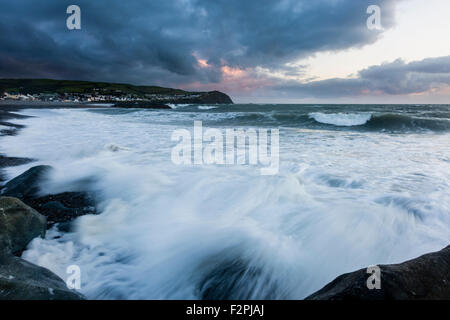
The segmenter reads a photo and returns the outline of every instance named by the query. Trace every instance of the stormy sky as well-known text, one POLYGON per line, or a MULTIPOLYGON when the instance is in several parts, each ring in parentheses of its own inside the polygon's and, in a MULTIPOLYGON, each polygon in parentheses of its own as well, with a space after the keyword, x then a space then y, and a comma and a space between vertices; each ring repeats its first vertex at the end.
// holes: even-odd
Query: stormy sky
POLYGON ((423 102, 450 103, 450 24, 446 17, 450 11, 449 0, 143 0, 49 0, 43 1, 15 0, 0 2, 0 78, 43 78, 88 80, 177 87, 189 90, 221 90, 228 93, 238 102, 314 102, 423 102), (68 30, 66 26, 66 8, 73 3, 81 8, 81 30, 68 30), (368 16, 366 10, 369 5, 378 5, 381 10, 382 30, 369 30, 366 23, 368 16))

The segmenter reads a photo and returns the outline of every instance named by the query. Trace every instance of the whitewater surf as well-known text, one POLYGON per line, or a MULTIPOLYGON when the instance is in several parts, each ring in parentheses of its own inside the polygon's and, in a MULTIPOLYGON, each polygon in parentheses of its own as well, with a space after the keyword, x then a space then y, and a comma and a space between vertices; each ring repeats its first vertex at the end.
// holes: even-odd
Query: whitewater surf
POLYGON ((450 240, 450 106, 376 105, 323 106, 301 105, 220 105, 200 108, 196 105, 180 105, 171 110, 95 109, 24 110, 20 112, 34 117, 13 121, 26 126, 18 135, 1 137, 1 152, 11 156, 38 159, 33 163, 7 169, 6 174, 11 178, 38 164, 51 165, 56 169, 41 189, 42 194, 87 189, 98 195, 100 214, 77 218, 72 232, 62 232, 56 227, 49 231, 45 239, 35 239, 23 254, 23 258, 49 269, 65 279, 68 265, 78 265, 81 271, 81 292, 91 299, 297 299, 306 297, 339 275, 369 265, 400 262, 446 246, 450 240), (228 128, 279 128, 279 173, 272 176, 261 176, 259 166, 178 165, 171 162, 171 152, 176 143, 171 140, 171 133, 178 129, 193 130, 194 121, 202 121, 205 128, 216 128, 224 132, 228 128))

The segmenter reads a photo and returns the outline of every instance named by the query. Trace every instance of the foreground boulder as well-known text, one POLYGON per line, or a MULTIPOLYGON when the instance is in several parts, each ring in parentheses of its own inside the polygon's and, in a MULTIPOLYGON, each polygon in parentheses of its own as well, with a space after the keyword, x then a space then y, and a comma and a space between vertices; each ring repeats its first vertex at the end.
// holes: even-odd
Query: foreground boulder
POLYGON ((379 265, 381 272, 380 280, 381 288, 369 290, 366 284, 367 280, 370 275, 363 269, 342 275, 337 278, 320 290, 305 299, 311 300, 450 300, 450 246, 449 246, 440 251, 424 255, 420 257, 400 264, 386 265, 379 265))
POLYGON ((47 269, 37 266, 13 255, 22 252, 31 240, 37 237, 45 235, 46 227, 46 218, 16 198, 8 197, 0 197, 0 300, 9 299, 30 300, 79 300, 85 298, 76 292, 68 289, 64 281, 47 269))
POLYGON ((31 207, 38 211, 43 215, 47 217, 47 227, 50 228, 57 223, 67 223, 75 218, 83 215, 96 213, 95 200, 91 194, 84 192, 66 192, 54 195, 39 196, 39 185, 51 172, 54 169, 50 166, 40 165, 31 168, 25 172, 6 183, 2 191, 3 196, 15 197, 18 198, 31 207))
POLYGON ((35 265, 17 257, 10 255, 0 255, 0 300, 83 300, 84 296, 74 291, 68 289, 64 281, 47 269, 35 265))
POLYGON ((39 236, 43 237, 45 235, 46 227, 46 218, 30 207, 26 205, 18 199, 9 197, 0 197, 0 253, 16 253, 22 251, 31 240, 39 236))

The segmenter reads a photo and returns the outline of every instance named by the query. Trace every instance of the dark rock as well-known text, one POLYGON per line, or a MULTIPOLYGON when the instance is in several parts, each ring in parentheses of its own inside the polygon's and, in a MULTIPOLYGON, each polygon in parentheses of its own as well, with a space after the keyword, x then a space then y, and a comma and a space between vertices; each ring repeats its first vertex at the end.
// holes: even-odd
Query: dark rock
POLYGON ((153 109, 171 109, 171 107, 165 104, 149 101, 122 101, 124 102, 119 102, 115 103, 114 107, 125 108, 134 108, 153 109))
POLYGON ((0 168, 8 167, 17 166, 29 163, 34 161, 33 159, 16 157, 8 157, 1 155, 0 156, 0 168))
POLYGON ((52 169, 50 166, 40 165, 31 168, 22 174, 11 180, 4 185, 2 192, 3 196, 15 197, 24 200, 35 197, 39 191, 39 184, 52 169))
MULTIPOLYGON (((23 125, 15 124, 9 122, 1 121, 4 119, 8 119, 13 118, 20 115, 13 114, 6 110, 0 109, 0 126, 8 127, 5 129, 0 129, 0 136, 12 136, 17 135, 20 129, 24 127, 23 125)), ((7 157, 0 154, 0 170, 5 167, 15 166, 25 164, 35 160, 25 158, 7 157)), ((0 183, 6 180, 5 176, 1 170, 0 173, 0 183)), ((0 186, 0 190, 4 187, 0 186)))
POLYGON ((203 104, 233 104, 233 102, 231 98, 227 95, 221 92, 217 91, 210 91, 212 92, 207 92, 202 95, 201 96, 198 103, 203 104))
POLYGON ((195 95, 180 98, 174 97, 164 102, 166 103, 181 104, 233 104, 232 99, 227 95, 221 92, 217 91, 212 91, 210 92, 200 92, 195 95))
POLYGON ((276 284, 268 276, 263 273, 262 269, 249 263, 244 259, 237 256, 232 258, 231 256, 227 257, 225 253, 223 256, 213 256, 202 264, 201 269, 206 271, 197 285, 197 290, 199 297, 203 300, 246 300, 255 299, 255 292, 257 292, 257 299, 268 300, 279 298, 282 294, 278 289, 276 284))
POLYGON ((73 290, 69 290, 63 280, 47 269, 35 265, 17 257, 10 255, 2 255, 0 258, 0 300, 85 300, 84 296, 73 290))
POLYGON ((55 224, 70 221, 77 217, 88 214, 96 214, 96 203, 94 197, 90 194, 86 192, 66 192, 54 195, 38 196, 39 189, 39 185, 46 176, 52 169, 50 166, 37 166, 28 170, 24 173, 6 183, 2 191, 2 195, 7 196, 17 197, 29 206, 33 208, 43 215, 47 217, 47 227, 50 228, 55 224))
POLYGON ((27 116, 11 112, 15 110, 15 108, 10 108, 3 106, 0 109, 0 126, 8 127, 5 129, 0 129, 0 136, 6 136, 4 135, 12 136, 17 135, 20 129, 24 127, 24 125, 16 124, 3 120, 30 118, 27 116))
POLYGON ((49 228, 56 224, 70 221, 77 217, 88 214, 96 214, 96 205, 94 197, 88 193, 84 192, 64 192, 64 193, 53 195, 49 195, 37 198, 27 199, 26 203, 37 210, 42 214, 47 217, 47 222, 49 228))
POLYGON ((16 136, 18 134, 19 130, 15 128, 9 128, 5 129, 1 129, 0 132, 0 136, 16 136))
MULTIPOLYGON (((34 161, 33 159, 25 158, 12 157, 8 157, 1 155, 0 156, 0 169, 7 167, 9 167, 21 165, 34 161)), ((4 174, 0 170, 0 182, 2 182, 6 180, 6 178, 4 174)), ((0 186, 0 192, 3 188, 3 186, 0 186)))
POLYGON ((58 231, 66 233, 69 233, 74 232, 73 224, 72 221, 68 221, 66 222, 58 223, 57 226, 58 231))
POLYGON ((221 92, 217 91, 212 91, 210 92, 203 92, 193 93, 186 95, 173 95, 162 100, 157 99, 151 100, 151 99, 144 101, 141 100, 137 101, 125 101, 115 102, 115 107, 126 108, 139 108, 162 109, 172 109, 166 104, 233 104, 232 99, 227 95, 221 92))
POLYGON ((74 291, 68 289, 64 281, 45 268, 39 267, 13 255, 25 249, 29 242, 36 237, 45 235, 46 225, 46 218, 33 209, 26 205, 18 199, 9 197, 0 197, 0 300, 80 300, 85 298, 82 295, 74 291))
POLYGON ((28 243, 33 239, 39 236, 43 237, 45 235, 46 227, 46 218, 33 209, 26 205, 18 199, 9 197, 0 197, 0 253, 15 253, 20 252, 25 249, 28 243))
POLYGON ((400 264, 386 265, 379 265, 381 272, 380 280, 381 288, 369 290, 366 283, 370 276, 367 272, 367 269, 363 269, 350 273, 345 274, 338 277, 319 291, 305 298, 309 300, 450 300, 450 245, 441 251, 427 254, 420 257, 400 264))
POLYGON ((21 129, 25 127, 24 125, 16 124, 10 122, 0 121, 0 125, 13 128, 16 129, 21 129))
POLYGON ((3 120, 22 118, 27 118, 28 116, 18 114, 10 112, 13 110, 7 110, 10 108, 4 108, 4 107, 0 109, 0 126, 4 126, 9 128, 5 129, 1 129, 0 132, 0 136, 9 135, 9 136, 13 136, 17 134, 19 130, 20 129, 24 127, 25 126, 18 124, 14 124, 3 120))
POLYGON ((17 119, 21 119, 32 118, 32 116, 30 116, 19 114, 14 112, 12 112, 17 110, 17 108, 12 108, 2 107, 2 109, 0 109, 0 121, 3 122, 4 120, 17 119))

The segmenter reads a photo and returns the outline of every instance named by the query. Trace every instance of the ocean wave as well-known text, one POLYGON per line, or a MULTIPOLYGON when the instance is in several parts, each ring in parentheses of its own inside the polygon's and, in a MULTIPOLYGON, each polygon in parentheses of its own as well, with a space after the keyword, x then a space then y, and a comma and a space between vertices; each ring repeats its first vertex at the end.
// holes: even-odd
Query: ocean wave
MULTIPOLYGON (((38 159, 39 163, 52 165, 57 170, 42 190, 50 194, 73 190, 80 181, 90 181, 84 188, 98 193, 100 214, 80 217, 74 223, 72 232, 65 233, 49 230, 45 239, 36 238, 22 255, 24 259, 49 269, 64 279, 67 266, 77 264, 82 271, 82 292, 90 299, 301 299, 320 288, 338 275, 367 265, 402 261, 439 248, 449 243, 450 228, 448 178, 449 140, 447 136, 425 135, 419 139, 405 135, 383 135, 375 138, 369 131, 362 134, 333 134, 333 128, 309 119, 307 113, 293 110, 271 115, 280 124, 303 124, 321 133, 300 135, 283 132, 280 138, 280 173, 275 176, 259 176, 259 168, 250 166, 176 166, 170 161, 172 148, 171 133, 184 122, 191 127, 193 119, 206 119, 215 125, 225 117, 249 117, 238 123, 261 123, 263 114, 243 112, 201 112, 143 111, 111 116, 110 112, 62 109, 53 111, 30 109, 29 114, 38 117, 14 120, 27 126, 15 137, 0 137, 2 150, 5 154, 38 159), (424 177, 416 178, 415 173, 424 173, 424 177), (130 150, 114 152, 118 147, 130 150)), ((7 177, 11 178, 26 170, 23 166, 6 168, 7 177)))
POLYGON ((207 110, 216 109, 219 107, 215 106, 198 106, 198 109, 201 110, 207 110))
POLYGON ((361 113, 323 113, 317 112, 308 114, 309 118, 314 120, 319 123, 342 127, 363 127, 370 130, 377 130, 397 132, 401 132, 434 131, 446 131, 450 130, 450 121, 447 119, 417 117, 401 114, 383 114, 361 113))
POLYGON ((175 109, 189 106, 192 104, 168 104, 169 107, 173 109, 175 109))
POLYGON ((446 131, 450 130, 450 121, 445 119, 427 118, 421 118, 398 114, 381 114, 383 115, 373 116, 366 124, 369 129, 378 130, 384 130, 397 132, 414 131, 446 131))
POLYGON ((309 113, 308 116, 316 121, 320 123, 333 125, 338 126, 358 126, 366 124, 372 117, 372 113, 330 113, 330 114, 319 112, 315 112, 313 113, 309 113))
POLYGON ((225 117, 223 116, 217 119, 217 124, 220 125, 260 125, 271 124, 276 125, 275 119, 268 113, 254 112, 228 112, 226 113, 212 113, 218 115, 229 115, 225 117))
POLYGON ((87 106, 91 106, 106 107, 112 107, 116 105, 113 103, 90 103, 88 104, 87 105, 87 106))

